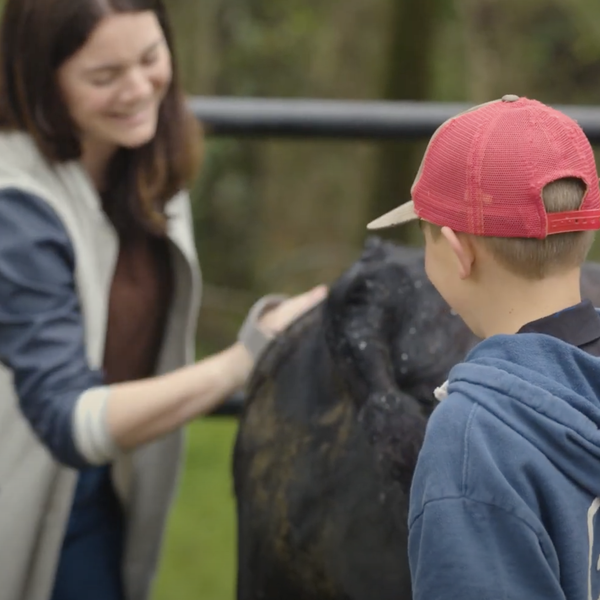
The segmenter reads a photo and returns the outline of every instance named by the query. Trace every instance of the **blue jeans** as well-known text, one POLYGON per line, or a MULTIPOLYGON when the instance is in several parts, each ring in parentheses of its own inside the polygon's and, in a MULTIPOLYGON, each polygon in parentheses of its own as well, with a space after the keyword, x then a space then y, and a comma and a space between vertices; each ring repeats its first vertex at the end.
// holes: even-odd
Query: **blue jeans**
POLYGON ((51 600, 123 600, 122 571, 123 546, 125 528, 122 508, 112 486, 108 467, 101 467, 81 471, 76 490, 72 510, 62 547, 51 600))

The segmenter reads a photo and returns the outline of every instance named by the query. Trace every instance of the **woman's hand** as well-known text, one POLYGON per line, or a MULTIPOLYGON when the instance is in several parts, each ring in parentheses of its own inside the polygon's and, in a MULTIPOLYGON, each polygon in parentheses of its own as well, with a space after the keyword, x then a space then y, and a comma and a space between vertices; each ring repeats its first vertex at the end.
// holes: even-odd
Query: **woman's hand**
POLYGON ((283 302, 260 317, 258 324, 261 329, 268 335, 275 335, 287 328, 290 324, 325 298, 328 292, 328 288, 324 285, 320 285, 308 291, 288 299, 283 302))
MULTIPOLYGON (((210 412, 233 392, 244 385, 254 365, 254 359, 248 350, 239 342, 221 352, 203 359, 193 365, 150 379, 117 384, 111 387, 108 395, 101 387, 94 402, 106 401, 108 435, 120 449, 131 449, 158 438, 202 414, 210 412)), ((268 335, 273 336, 286 328, 289 324, 326 297, 328 290, 326 286, 319 286, 309 291, 286 300, 259 317, 258 326, 268 335)))

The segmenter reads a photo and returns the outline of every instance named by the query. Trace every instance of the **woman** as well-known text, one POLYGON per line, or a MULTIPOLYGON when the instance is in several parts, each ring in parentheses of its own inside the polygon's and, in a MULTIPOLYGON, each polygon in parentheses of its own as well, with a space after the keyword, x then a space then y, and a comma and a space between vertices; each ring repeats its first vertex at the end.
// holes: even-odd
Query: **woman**
POLYGON ((254 306, 236 344, 205 360, 193 364, 193 341, 199 294, 199 278, 185 186, 196 171, 199 133, 185 106, 172 56, 173 48, 162 0, 7 0, 0 33, 0 307, 0 419, 0 595, 4 600, 147 599, 179 465, 182 425, 213 408, 245 382, 256 357, 272 335, 325 296, 322 287, 287 301, 268 298, 254 306))

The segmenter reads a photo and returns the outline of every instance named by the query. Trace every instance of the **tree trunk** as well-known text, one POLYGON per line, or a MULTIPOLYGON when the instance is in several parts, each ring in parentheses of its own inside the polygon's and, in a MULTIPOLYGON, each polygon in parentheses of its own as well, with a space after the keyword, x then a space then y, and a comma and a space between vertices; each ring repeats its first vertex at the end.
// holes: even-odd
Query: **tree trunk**
MULTIPOLYGON (((432 89, 432 71, 435 37, 439 21, 440 1, 404 0, 392 2, 387 63, 383 95, 385 100, 425 100, 430 98, 432 89)), ((425 144, 409 140, 396 142, 385 142, 379 152, 374 191, 369 206, 368 215, 369 219, 374 218, 410 199, 410 190, 420 163, 425 144)), ((394 232, 394 238, 407 242, 414 242, 420 238, 415 227, 408 226, 394 232)))

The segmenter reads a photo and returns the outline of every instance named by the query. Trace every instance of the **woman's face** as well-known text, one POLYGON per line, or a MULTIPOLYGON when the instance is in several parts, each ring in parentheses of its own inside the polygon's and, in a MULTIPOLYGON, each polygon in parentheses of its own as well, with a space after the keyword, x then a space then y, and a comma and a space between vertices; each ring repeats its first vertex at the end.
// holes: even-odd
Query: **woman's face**
POLYGON ((82 144, 86 146, 121 147, 134 148, 149 142, 155 135, 160 104, 170 84, 172 76, 171 56, 162 29, 153 11, 133 13, 118 13, 105 17, 92 33, 82 48, 61 65, 58 71, 59 85, 70 114, 80 132, 82 144))

